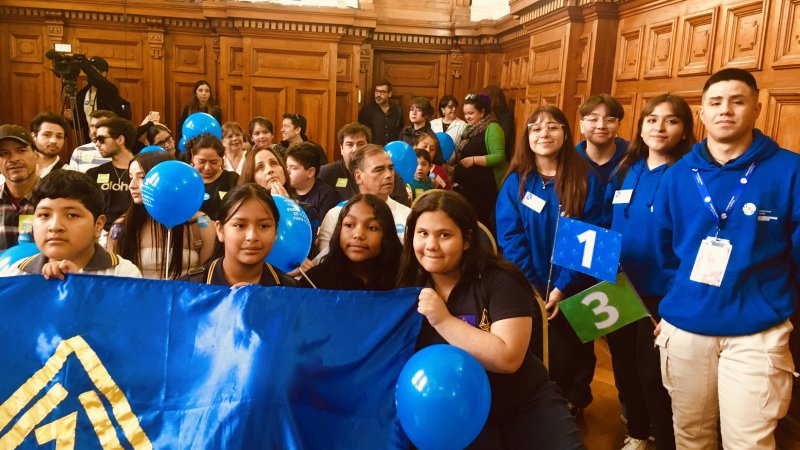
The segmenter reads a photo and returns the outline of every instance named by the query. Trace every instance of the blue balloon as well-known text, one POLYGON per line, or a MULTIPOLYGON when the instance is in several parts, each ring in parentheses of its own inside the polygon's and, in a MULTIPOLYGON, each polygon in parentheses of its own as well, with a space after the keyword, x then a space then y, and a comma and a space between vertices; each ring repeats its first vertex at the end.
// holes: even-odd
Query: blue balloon
POLYGON ((290 272, 300 267, 310 251, 312 240, 311 222, 305 212, 299 204, 293 200, 279 195, 273 195, 280 216, 277 226, 277 237, 270 252, 265 261, 285 272, 290 272))
POLYGON ((421 450, 435 449, 440 450, 465 448, 478 436, 486 422, 491 402, 491 392, 487 374, 479 362, 465 351, 453 346, 440 344, 424 348, 411 357, 400 373, 396 389, 396 404, 399 420, 405 432, 414 445, 421 450))
POLYGON ((436 132, 436 136, 439 142, 439 146, 443 157, 446 163, 450 159, 455 149, 455 144, 451 136, 444 132, 436 132))
POLYGON ((151 152, 167 152, 167 150, 159 146, 154 145, 150 145, 143 148, 139 151, 139 154, 151 152))
POLYGON ((22 243, 7 249, 0 254, 0 270, 10 267, 23 259, 40 253, 38 247, 33 243, 22 243))
POLYGON ((189 115, 184 122, 182 128, 182 136, 188 140, 205 133, 210 133, 222 140, 222 132, 219 122, 212 116, 206 113, 199 112, 189 115))
POLYGON ((145 207, 154 220, 169 228, 188 221, 198 212, 202 204, 205 190, 201 176, 197 170, 185 163, 178 161, 171 160, 159 163, 148 172, 142 186, 142 196, 145 207))
POLYGON ((384 148, 390 154, 395 170, 406 183, 413 181, 415 172, 417 167, 417 159, 416 154, 412 147, 407 143, 402 141, 394 141, 386 144, 384 148))
POLYGON ((187 150, 186 146, 187 142, 187 139, 185 135, 183 135, 178 144, 178 147, 181 152, 186 152, 187 150))

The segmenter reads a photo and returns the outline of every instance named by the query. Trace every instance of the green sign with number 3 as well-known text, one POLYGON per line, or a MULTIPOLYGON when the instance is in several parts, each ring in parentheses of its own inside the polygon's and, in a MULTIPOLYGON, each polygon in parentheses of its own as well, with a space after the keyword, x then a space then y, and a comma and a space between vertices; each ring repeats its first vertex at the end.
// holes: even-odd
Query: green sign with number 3
POLYGON ((558 306, 582 342, 586 343, 649 315, 640 298, 631 285, 626 275, 620 271, 614 284, 604 281, 560 302, 558 306))

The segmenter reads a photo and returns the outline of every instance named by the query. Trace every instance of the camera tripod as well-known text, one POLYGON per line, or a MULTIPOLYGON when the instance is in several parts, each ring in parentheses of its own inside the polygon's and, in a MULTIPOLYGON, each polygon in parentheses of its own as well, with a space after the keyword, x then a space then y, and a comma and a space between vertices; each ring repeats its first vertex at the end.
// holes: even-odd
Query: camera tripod
POLYGON ((76 133, 76 140, 79 146, 85 143, 83 141, 83 132, 81 122, 78 115, 83 113, 83 110, 77 105, 76 94, 76 79, 72 78, 62 77, 62 104, 61 115, 69 121, 76 133), (69 111, 69 115, 67 115, 67 111, 69 111))

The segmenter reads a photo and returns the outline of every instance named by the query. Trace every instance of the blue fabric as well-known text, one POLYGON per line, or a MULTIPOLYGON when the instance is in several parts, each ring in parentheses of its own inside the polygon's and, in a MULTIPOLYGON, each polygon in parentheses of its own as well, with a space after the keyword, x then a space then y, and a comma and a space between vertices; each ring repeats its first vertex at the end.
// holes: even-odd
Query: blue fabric
POLYGON ((717 336, 734 336, 760 332, 786 320, 795 311, 800 250, 800 156, 781 148, 758 130, 753 131, 753 144, 742 156, 720 167, 703 156, 706 141, 696 144, 690 152, 667 171, 662 181, 654 207, 657 225, 659 265, 671 281, 671 287, 659 306, 660 315, 679 328, 698 334, 717 336), (716 234, 716 222, 705 206, 692 180, 692 169, 698 169, 719 212, 724 211, 732 193, 752 162, 757 162, 757 167, 718 237, 729 240, 733 250, 720 288, 689 280, 702 239, 716 234))
POLYGON ((610 160, 600 166, 587 156, 586 151, 587 144, 585 140, 581 141, 576 145, 576 149, 583 159, 587 161, 596 172, 602 185, 604 185, 603 213, 602 220, 598 225, 608 228, 611 225, 613 213, 613 206, 612 202, 614 193, 621 183, 619 171, 617 170, 628 151, 629 142, 619 137, 614 139, 616 149, 610 160))
POLYGON ((663 297, 667 290, 667 278, 660 268, 656 256, 657 242, 655 238, 655 219, 651 208, 655 200, 656 193, 667 170, 667 164, 662 165, 651 170, 647 166, 646 162, 643 158, 631 166, 620 188, 621 190, 634 189, 629 203, 613 205, 613 215, 612 230, 623 234, 621 262, 622 267, 640 296, 645 297, 663 297))
MULTIPOLYGON (((397 420, 394 402, 394 388, 402 365, 411 357, 422 320, 415 308, 418 289, 407 289, 388 292, 350 292, 254 286, 238 289, 176 281, 161 281, 77 275, 63 281, 45 280, 39 276, 0 278, 0 338, 4 344, 0 346, 0 405, 4 402, 55 354, 60 345, 82 339, 94 352, 126 398, 145 435, 156 449, 230 449, 375 448, 406 449, 409 444, 397 420)), ((6 425, 0 421, 0 440, 28 409, 57 382, 64 386, 69 395, 38 423, 38 427, 77 411, 76 448, 102 448, 78 395, 88 391, 97 392, 121 442, 129 449, 128 436, 114 416, 110 401, 87 373, 97 373, 97 367, 71 353, 64 364, 6 425)), ((39 448, 32 431, 18 448, 39 448)))
MULTIPOLYGON (((516 173, 510 173, 501 187, 496 206, 498 244, 503 250, 503 255, 523 272, 542 296, 546 296, 546 289, 555 236, 555 229, 559 213, 559 201, 556 194, 554 180, 544 185, 541 177, 534 170, 527 177, 523 192, 530 192, 546 202, 540 214, 523 204, 519 192, 520 176, 516 173)), ((595 225, 601 225, 603 213, 603 187, 593 171, 587 171, 588 193, 582 214, 575 219, 595 225)), ((588 287, 597 281, 593 278, 556 265, 553 269, 553 283, 550 288, 556 287, 564 293, 564 299, 588 287)))

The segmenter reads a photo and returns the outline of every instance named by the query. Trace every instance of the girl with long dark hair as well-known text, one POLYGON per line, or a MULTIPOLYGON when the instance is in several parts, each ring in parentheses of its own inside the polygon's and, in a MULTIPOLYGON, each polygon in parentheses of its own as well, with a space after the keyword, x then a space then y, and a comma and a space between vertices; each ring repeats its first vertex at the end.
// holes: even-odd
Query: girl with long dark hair
POLYGON ((477 359, 488 373, 492 396, 489 417, 483 429, 470 448, 492 448, 519 449, 535 447, 539 449, 583 449, 577 428, 555 386, 549 379, 545 367, 529 348, 536 315, 534 292, 522 273, 488 249, 482 241, 475 212, 465 198, 455 192, 435 190, 419 198, 408 218, 398 280, 400 285, 426 287, 420 292, 418 311, 425 316, 418 340, 418 348, 445 343, 461 348, 477 359))
POLYGON ((132 201, 127 211, 112 226, 109 234, 108 249, 127 259, 140 268, 143 277, 154 279, 175 279, 200 267, 211 254, 216 240, 210 220, 206 214, 199 212, 189 221, 173 228, 170 248, 167 248, 167 229, 152 218, 144 206, 142 196, 142 183, 148 172, 159 163, 174 159, 167 152, 150 152, 137 155, 130 164, 129 171, 131 179, 129 188, 132 201), (167 258, 170 264, 167 268, 167 258))
MULTIPOLYGON (((359 194, 349 200, 342 209, 331 239, 329 251, 320 264, 310 269, 306 274, 315 287, 323 289, 350 290, 388 290, 394 287, 402 245, 396 234, 393 216, 387 204, 375 195, 367 194, 359 194)), ((310 287, 312 283, 302 278, 299 284, 302 287, 310 287)))
MULTIPOLYGON (((637 133, 614 178, 620 180, 614 195, 612 229, 623 235, 621 265, 655 321, 659 321, 658 308, 661 298, 667 293, 667 276, 660 269, 656 258, 658 241, 654 229, 655 213, 653 206, 662 178, 670 166, 690 150, 695 141, 692 111, 684 99, 676 95, 664 94, 653 98, 644 107, 639 118, 637 133)), ((662 382, 659 349, 652 344, 654 327, 650 319, 642 319, 607 335, 617 385, 621 392, 621 399, 626 411, 628 432, 625 450, 644 449, 652 429, 659 450, 675 448, 671 399, 662 382)))
POLYGON ((214 257, 206 263, 201 271, 182 278, 183 280, 234 287, 255 284, 263 286, 293 286, 295 281, 278 269, 264 261, 269 254, 277 238, 277 232, 280 215, 274 200, 268 191, 254 182, 234 187, 223 199, 219 212, 219 219, 214 223, 218 241, 214 257))
POLYGON ((177 123, 176 134, 179 142, 182 136, 182 128, 183 124, 189 115, 199 112, 203 112, 212 115, 222 125, 222 111, 217 101, 214 99, 210 83, 204 80, 198 80, 193 87, 192 94, 192 99, 183 109, 177 123))
POLYGON ((604 189, 596 175, 574 149, 571 130, 564 114, 555 106, 545 105, 536 109, 527 121, 499 195, 496 208, 498 241, 507 259, 515 264, 545 299, 550 321, 550 377, 558 383, 564 396, 571 404, 572 411, 576 414, 592 401, 590 386, 593 377, 595 361, 592 343, 582 344, 564 317, 558 314, 558 303, 595 283, 593 278, 550 264, 558 219, 563 215, 596 225, 601 224, 604 189))

